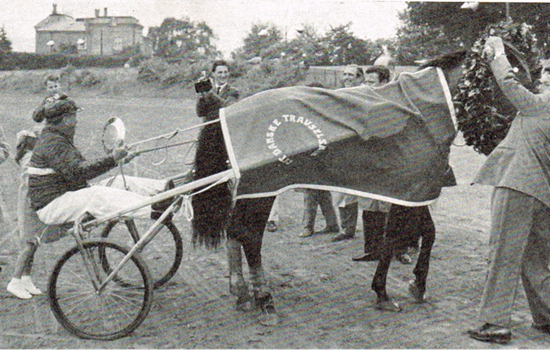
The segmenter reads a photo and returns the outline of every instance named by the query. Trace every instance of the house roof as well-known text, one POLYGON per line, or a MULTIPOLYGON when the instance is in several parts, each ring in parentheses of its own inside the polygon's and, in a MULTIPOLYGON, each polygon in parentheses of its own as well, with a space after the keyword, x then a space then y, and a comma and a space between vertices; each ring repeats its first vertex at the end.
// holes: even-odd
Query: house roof
POLYGON ((39 26, 35 26, 37 32, 57 32, 61 31, 66 32, 84 32, 86 31, 84 22, 76 21, 71 17, 67 16, 69 19, 56 22, 49 23, 45 25, 39 26))
POLYGON ((114 24, 117 25, 133 25, 142 28, 143 27, 136 18, 129 16, 117 16, 101 17, 81 18, 75 19, 71 16, 59 14, 52 14, 34 26, 37 32, 86 32, 86 25, 105 25, 110 26, 114 24))
POLYGON ((37 24, 35 26, 36 29, 39 29, 49 25, 53 23, 69 21, 74 21, 74 20, 71 16, 60 14, 51 14, 37 24))
POLYGON ((143 27, 135 17, 129 16, 110 16, 108 17, 95 17, 79 19, 84 21, 88 24, 97 25, 105 24, 106 25, 110 25, 114 22, 118 25, 135 25, 143 27))

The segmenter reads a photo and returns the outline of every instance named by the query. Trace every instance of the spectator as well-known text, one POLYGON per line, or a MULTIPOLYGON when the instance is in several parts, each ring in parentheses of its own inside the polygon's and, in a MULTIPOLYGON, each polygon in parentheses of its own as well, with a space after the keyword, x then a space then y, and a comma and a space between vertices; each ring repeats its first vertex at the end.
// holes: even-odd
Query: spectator
MULTIPOLYGON (((31 131, 27 130, 22 130, 17 135, 15 162, 21 166, 21 180, 18 192, 17 211, 19 238, 20 238, 20 250, 16 261, 12 278, 7 286, 7 290, 20 299, 30 299, 34 295, 41 295, 42 291, 35 286, 31 278, 32 267, 35 254, 39 244, 38 239, 42 231, 46 228, 45 224, 41 222, 36 213, 31 207, 30 199, 28 197, 28 175, 27 170, 28 166, 40 127, 38 127, 31 131)), ((47 94, 36 110, 32 113, 34 121, 41 121, 44 117, 45 107, 48 99, 56 99, 66 95, 62 92, 59 75, 52 74, 47 76, 44 82, 47 94)))
POLYGON ((547 138, 550 133, 550 66, 544 62, 540 80, 540 94, 534 94, 522 86, 506 56, 502 38, 490 37, 486 41, 484 50, 491 69, 501 90, 518 111, 505 138, 488 157, 476 177, 475 183, 494 186, 491 202, 490 260, 479 312, 480 328, 468 331, 471 338, 482 341, 505 344, 511 341, 510 323, 520 275, 532 315, 534 328, 550 335, 550 271, 548 267, 550 257, 550 145, 547 138))
MULTIPOLYGON (((383 241, 388 219, 388 214, 392 205, 390 203, 369 199, 360 199, 360 206, 363 210, 362 218, 363 222, 364 248, 364 253, 351 258, 354 261, 370 261, 378 259, 378 250, 381 246, 383 241)), ((390 71, 386 66, 376 65, 368 68, 365 72, 365 78, 363 84, 372 87, 377 87, 389 83, 390 79, 390 71)), ((397 260, 404 264, 411 264, 412 260, 407 251, 407 245, 405 247, 397 250, 396 255, 397 260)), ((407 235, 412 236, 407 239, 408 244, 418 249, 418 239, 419 235, 414 234, 410 229, 406 230, 403 226, 400 235, 407 235)), ((397 223, 392 223, 390 227, 395 228, 397 223)), ((406 222, 400 219, 400 223, 406 222)), ((391 218, 399 217, 394 215, 391 218)))
MULTIPOLYGON (((336 214, 333 206, 331 193, 329 191, 313 189, 304 189, 304 204, 303 223, 304 231, 299 234, 299 237, 308 237, 314 234, 314 227, 317 210, 318 205, 319 206, 325 219, 326 224, 325 228, 317 233, 321 234, 338 233, 340 229, 338 223, 336 214)), ((312 87, 325 88, 322 84, 313 82, 306 86, 312 87)))
MULTIPOLYGON (((358 210, 357 197, 345 194, 337 194, 336 199, 339 206, 339 209, 341 229, 340 233, 333 237, 332 240, 334 242, 353 238, 355 234, 357 222, 358 210)), ((342 82, 345 88, 357 87, 364 81, 364 73, 362 68, 354 64, 350 65, 346 66, 342 74, 342 82)))
POLYGON ((16 163, 20 165, 22 170, 21 175, 21 182, 18 191, 17 213, 20 244, 20 250, 15 265, 12 279, 7 286, 7 290, 20 299, 30 299, 34 295, 41 295, 42 291, 33 284, 31 277, 31 272, 35 254, 38 247, 38 243, 37 238, 47 225, 41 222, 36 213, 31 207, 30 201, 28 197, 28 179, 27 166, 32 154, 37 135, 34 131, 23 130, 17 134, 17 153, 15 159, 16 163))

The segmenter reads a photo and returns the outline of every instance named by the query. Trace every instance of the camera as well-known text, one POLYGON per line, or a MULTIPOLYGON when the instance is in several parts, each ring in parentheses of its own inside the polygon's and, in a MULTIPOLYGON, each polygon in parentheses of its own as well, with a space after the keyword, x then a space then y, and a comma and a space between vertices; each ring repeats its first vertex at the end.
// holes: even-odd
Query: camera
POLYGON ((203 93, 207 92, 211 90, 213 86, 211 81, 209 77, 206 76, 206 72, 204 70, 201 78, 194 85, 196 93, 203 93))

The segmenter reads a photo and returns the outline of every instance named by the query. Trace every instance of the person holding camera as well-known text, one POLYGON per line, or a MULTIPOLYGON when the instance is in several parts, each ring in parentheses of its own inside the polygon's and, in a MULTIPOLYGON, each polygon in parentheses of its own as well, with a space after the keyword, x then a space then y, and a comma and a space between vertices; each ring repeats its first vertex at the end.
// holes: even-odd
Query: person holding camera
POLYGON ((195 91, 200 94, 197 103, 197 115, 200 117, 206 118, 207 121, 217 119, 218 115, 217 111, 234 103, 240 99, 240 91, 236 88, 229 85, 228 82, 230 74, 227 62, 223 60, 216 60, 212 66, 212 78, 203 77, 199 82, 195 84, 195 91), (211 112, 215 110, 215 114, 211 112))

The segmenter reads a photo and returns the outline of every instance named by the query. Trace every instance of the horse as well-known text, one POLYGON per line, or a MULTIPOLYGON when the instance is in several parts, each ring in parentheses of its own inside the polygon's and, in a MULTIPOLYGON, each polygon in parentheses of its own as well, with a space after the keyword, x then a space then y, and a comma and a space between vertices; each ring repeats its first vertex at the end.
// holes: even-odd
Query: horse
MULTIPOLYGON (((214 247, 220 245, 225 229, 228 236, 234 238, 242 245, 249 267, 254 293, 252 301, 265 315, 275 314, 275 308, 271 294, 266 288, 262 268, 261 253, 263 234, 273 202, 273 197, 238 199, 232 207, 230 184, 221 183, 208 190, 196 194, 191 198, 194 212, 193 227, 193 243, 214 247)), ((398 246, 403 246, 409 235, 401 232, 404 227, 422 237, 421 245, 418 259, 413 271, 415 277, 409 286, 409 290, 414 300, 418 303, 424 302, 431 252, 435 239, 435 228, 427 206, 412 207, 392 206, 396 208, 390 214, 389 222, 395 223, 387 228, 387 237, 380 247, 378 264, 371 287, 377 295, 376 307, 381 310, 400 311, 401 307, 392 301, 386 290, 386 281, 391 261, 398 246), (415 221, 411 219, 419 215, 422 219, 415 221)), ((195 162, 195 179, 199 179, 228 169, 228 156, 220 124, 209 124, 200 131, 195 162)), ((468 51, 464 50, 441 55, 423 64, 419 70, 429 67, 439 67, 444 74, 451 96, 457 92, 459 81, 462 76, 462 65, 467 56, 468 51)), ((245 287, 232 291, 237 297, 237 309, 251 300, 245 287)), ((238 260, 229 262, 230 273, 237 271, 242 273, 242 266, 238 260)), ((449 186, 455 180, 451 169, 449 175, 449 186)), ((213 111, 213 116, 218 117, 217 111, 213 111)))

